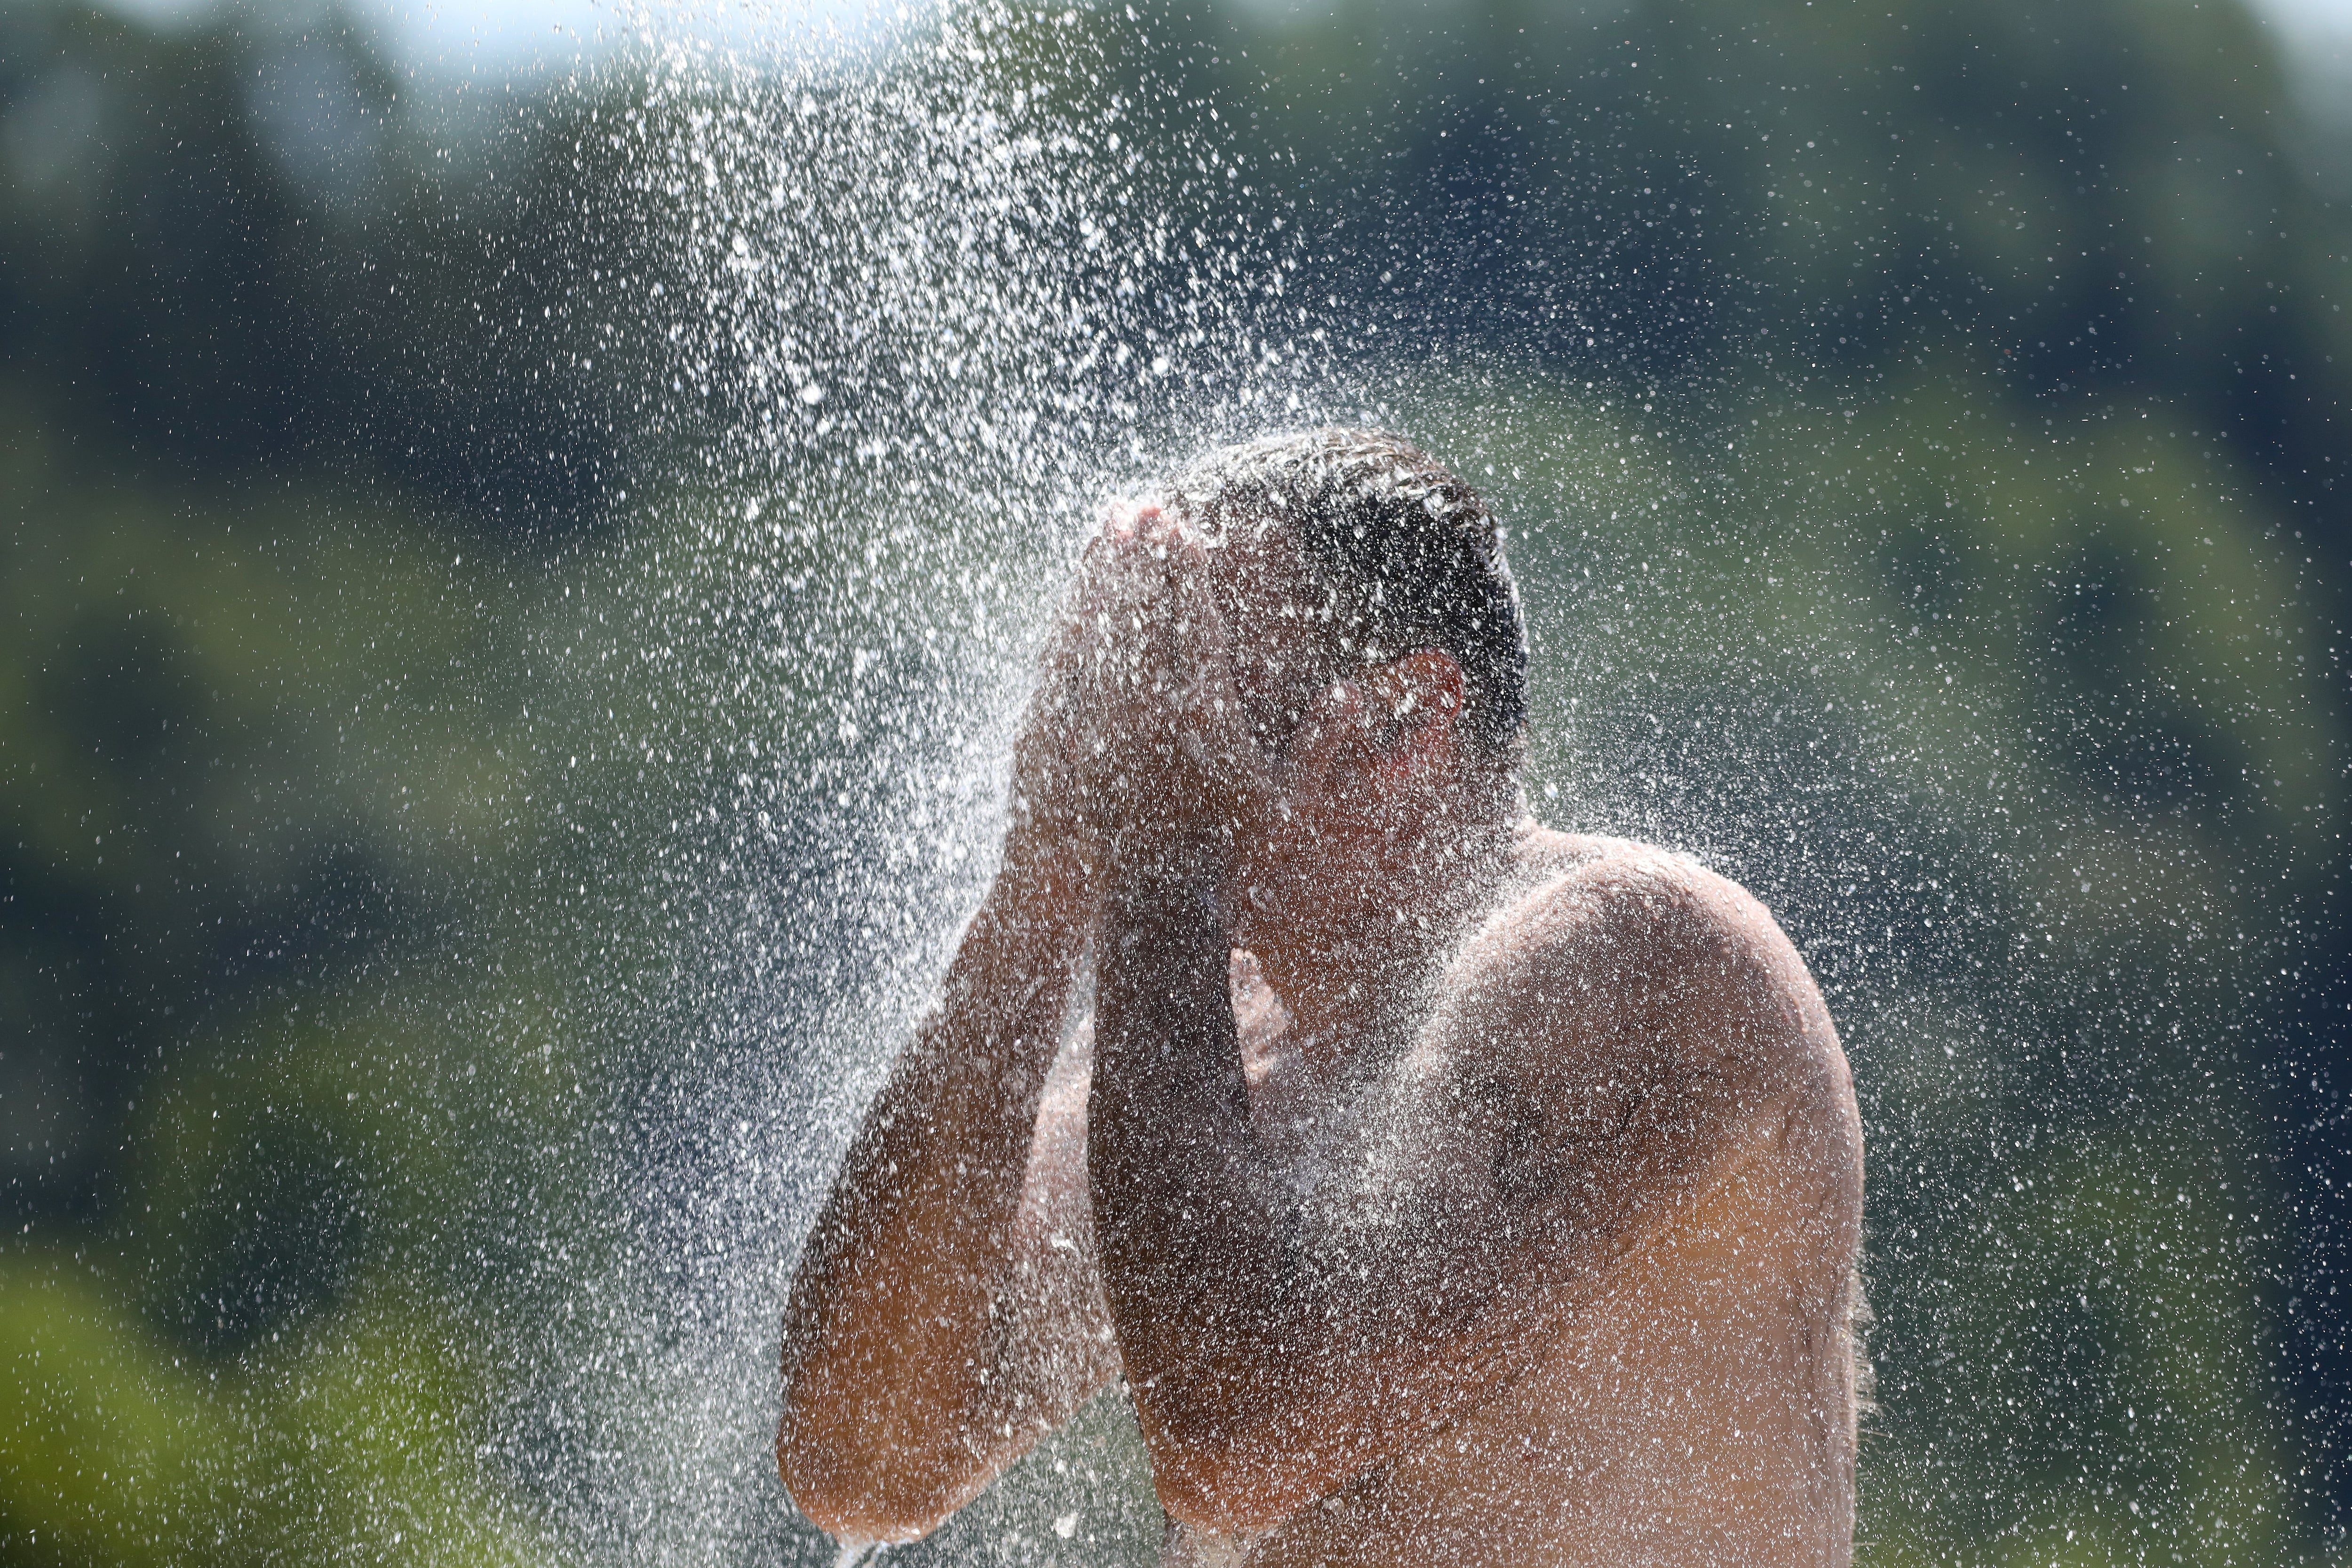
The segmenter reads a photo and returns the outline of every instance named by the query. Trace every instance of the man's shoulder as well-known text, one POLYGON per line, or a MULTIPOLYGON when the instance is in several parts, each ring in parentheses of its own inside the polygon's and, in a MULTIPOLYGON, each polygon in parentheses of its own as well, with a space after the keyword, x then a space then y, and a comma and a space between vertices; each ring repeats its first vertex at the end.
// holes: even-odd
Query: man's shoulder
POLYGON ((1532 828, 1522 837, 1516 871, 1492 912, 1465 945, 1465 957, 1474 963, 1491 964, 1508 956, 1523 963, 1600 948, 1621 952, 1650 951, 1687 960, 1715 950, 1726 960, 1762 951, 1795 952, 1769 910, 1742 887, 1688 855, 1635 840, 1532 828))
POLYGON ((1676 1042, 1725 1066, 1765 1071, 1807 1064, 1822 1068, 1838 1046, 1819 991, 1793 944, 1764 905, 1743 888, 1687 855, 1631 839, 1562 834, 1537 827, 1522 837, 1518 869, 1492 914, 1465 942, 1454 967, 1463 996, 1507 1012, 1525 1047, 1539 1052, 1582 1036, 1591 1041, 1634 1033, 1656 1043, 1676 1042))

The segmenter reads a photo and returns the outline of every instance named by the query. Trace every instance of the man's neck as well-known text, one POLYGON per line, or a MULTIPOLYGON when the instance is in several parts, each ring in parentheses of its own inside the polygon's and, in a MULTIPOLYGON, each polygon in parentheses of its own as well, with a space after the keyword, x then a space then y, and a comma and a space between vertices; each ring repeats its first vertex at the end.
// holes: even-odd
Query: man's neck
POLYGON ((1526 822, 1500 816, 1436 824, 1395 860, 1396 872, 1375 884, 1350 889, 1322 910, 1297 911, 1299 918, 1283 923, 1284 937, 1255 952, 1269 983, 1284 1003, 1304 1064, 1317 1082, 1336 1088, 1393 1059, 1418 1027, 1434 980, 1468 928, 1490 913, 1498 890, 1512 872, 1526 822))

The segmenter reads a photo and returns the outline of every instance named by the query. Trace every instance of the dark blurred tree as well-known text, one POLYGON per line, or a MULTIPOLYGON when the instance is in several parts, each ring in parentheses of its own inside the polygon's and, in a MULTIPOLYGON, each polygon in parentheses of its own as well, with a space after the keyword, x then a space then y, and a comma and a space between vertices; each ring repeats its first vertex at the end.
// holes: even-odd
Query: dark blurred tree
POLYGON ((338 973, 436 924, 417 856, 385 827, 391 807, 349 774, 355 723, 331 717, 353 686, 418 695, 464 686, 428 616, 331 655, 318 572, 374 553, 407 559, 428 540, 529 573, 596 525, 625 484, 649 416, 638 325, 646 237, 613 218, 614 145, 587 135, 601 110, 594 90, 412 102, 345 19, 227 13, 184 33, 62 5, 0 11, 0 1213, 91 1213, 110 1190, 141 1085, 179 1040, 281 985, 338 973))
POLYGON ((429 859, 450 846, 440 822, 418 823, 419 798, 370 771, 401 741, 427 734, 463 750, 499 678, 473 662, 425 555, 446 548, 430 529, 363 490, 255 478, 199 503, 171 489, 96 479, 73 460, 70 439, 19 404, 0 404, 0 984, 8 1168, 0 1191, 9 1214, 88 1211, 109 1193, 125 1124, 144 1081, 179 1041, 284 986, 347 973, 401 934, 429 935, 446 906, 429 859), (440 721, 416 731, 410 700, 440 721))
POLYGON ((2343 482, 2352 326, 2343 310, 2352 226, 2300 176, 2299 119, 2266 39, 2238 5, 1819 1, 1423 8, 1354 3, 1320 16, 1160 0, 1145 29, 1177 114, 1203 99, 1226 110, 1246 175, 1296 214, 1308 247, 1364 309, 1620 377, 1768 374, 1794 388, 1830 376, 1873 378, 1948 342, 1970 344, 2029 405, 2123 393, 2164 397, 2234 449, 2340 566, 2352 563, 2352 496, 2343 482))
POLYGON ((439 104, 472 143, 462 161, 431 138, 454 127, 403 98, 394 76, 337 14, 298 25, 238 15, 181 36, 68 7, 31 5, 0 16, 0 372, 38 397, 62 425, 165 479, 202 479, 289 462, 400 479, 508 537, 560 541, 596 520, 609 489, 625 488, 632 393, 595 369, 592 279, 612 276, 600 253, 568 112, 593 113, 585 99, 548 105, 507 85, 489 105, 439 104))

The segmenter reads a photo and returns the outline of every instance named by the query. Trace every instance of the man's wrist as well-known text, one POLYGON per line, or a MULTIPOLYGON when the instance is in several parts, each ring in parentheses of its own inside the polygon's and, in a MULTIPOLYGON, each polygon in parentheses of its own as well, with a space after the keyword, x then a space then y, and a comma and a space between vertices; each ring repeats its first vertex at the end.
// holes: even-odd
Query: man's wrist
POLYGON ((1123 827, 1110 835, 1108 846, 1108 880, 1125 888, 1141 881, 1170 889, 1194 884, 1213 889, 1222 879, 1229 852, 1224 835, 1212 828, 1146 822, 1123 827))
POLYGON ((1090 923, 1105 858, 1099 833, 1065 820, 1024 816, 1017 812, 1006 832, 995 881, 995 894, 1049 915, 1090 923))

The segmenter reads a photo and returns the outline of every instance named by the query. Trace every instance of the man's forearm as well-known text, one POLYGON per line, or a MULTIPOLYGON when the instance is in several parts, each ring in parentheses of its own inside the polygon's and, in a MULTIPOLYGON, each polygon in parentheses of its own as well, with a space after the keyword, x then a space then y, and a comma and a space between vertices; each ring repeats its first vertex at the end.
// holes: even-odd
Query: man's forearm
POLYGON ((1014 832, 998 879, 966 931, 935 1009, 910 1042, 868 1114, 801 1255, 784 1328, 785 1407, 778 1453, 795 1496, 838 1493, 875 1454, 906 1458, 898 1472, 859 1476, 855 1486, 922 1488, 919 1456, 939 1447, 970 1398, 979 1367, 971 1349, 984 1335, 1005 1263, 1043 1083, 1055 1054, 1075 970, 1093 924, 1091 870, 1075 844, 1014 832))
MULTIPOLYGON (((1397 1361, 1412 1299, 1368 1286, 1368 1235, 1335 1234, 1303 1210, 1286 1171, 1255 1142, 1230 992, 1230 941, 1214 899, 1215 858, 1198 847, 1113 860, 1106 875, 1097 958, 1096 1068, 1090 1114, 1089 1165, 1105 1288, 1165 1507, 1184 1521, 1223 1531, 1268 1523, 1345 1482, 1400 1432, 1426 1425, 1433 1410, 1427 1370, 1397 1361)), ((1410 1239, 1383 1226, 1382 1241, 1403 1248, 1410 1239)))
POLYGON ((1106 1288, 1126 1360, 1148 1420, 1185 1425, 1187 1411, 1246 1409, 1249 1379, 1293 1312, 1296 1215, 1286 1184, 1254 1141, 1230 993, 1230 940, 1215 901, 1216 858, 1205 843, 1115 857, 1107 878, 1097 965, 1097 1068, 1090 1110, 1089 1165, 1106 1288))

